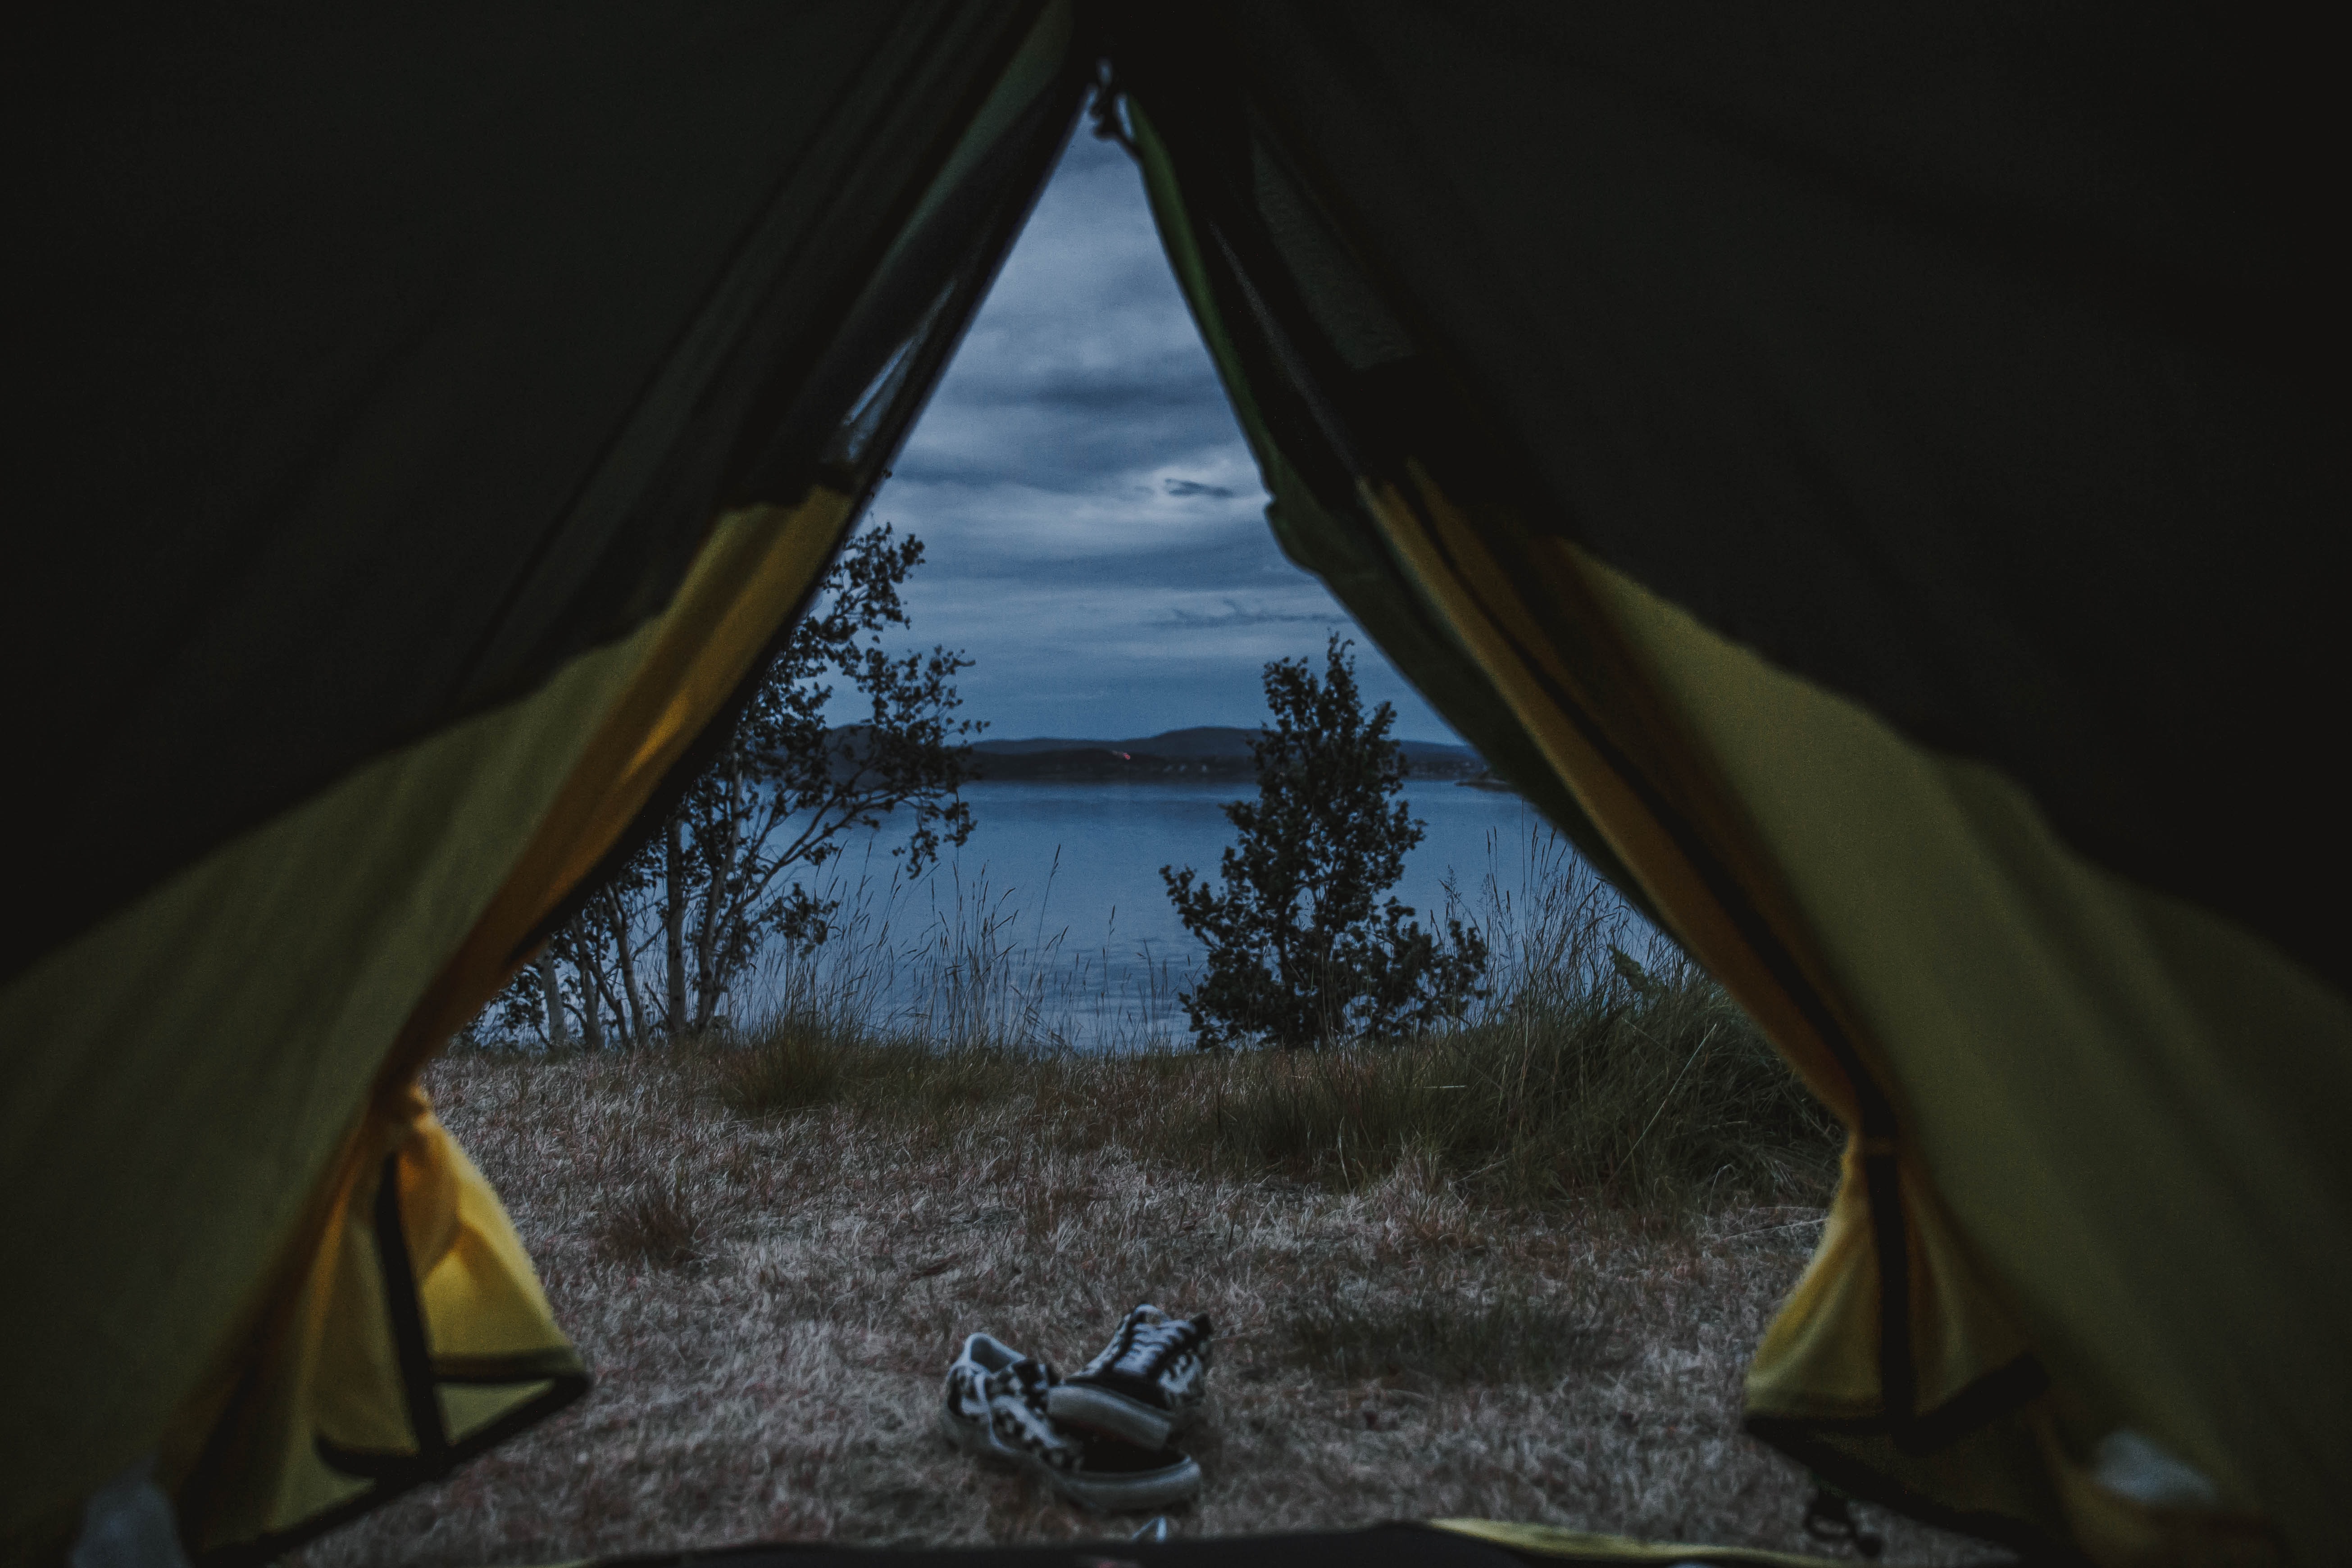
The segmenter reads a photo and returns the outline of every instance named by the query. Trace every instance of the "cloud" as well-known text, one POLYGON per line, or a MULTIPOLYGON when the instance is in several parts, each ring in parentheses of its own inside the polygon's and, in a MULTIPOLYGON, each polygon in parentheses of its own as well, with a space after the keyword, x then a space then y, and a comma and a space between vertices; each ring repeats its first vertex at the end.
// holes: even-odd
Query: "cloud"
POLYGON ((1349 626, 1349 617, 1332 604, 1303 609, 1249 607, 1229 599, 1223 610, 1211 615, 1178 606, 1161 625, 1182 631, 1221 630, 1234 627, 1280 625, 1311 625, 1332 628, 1349 626))
MULTIPOLYGON (((993 735, 1147 733, 1187 724, 1252 722, 1262 710, 1261 668, 1269 658, 1319 655, 1328 631, 1350 623, 1322 585, 1283 558, 1266 526, 1262 480, 1161 250, 1133 163, 1117 146, 1080 134, 1073 142, 870 514, 924 539, 928 558, 906 592, 916 642, 962 647, 977 661, 960 679, 968 714, 989 720, 993 735)), ((1397 702, 1402 734, 1444 740, 1446 729, 1359 636, 1359 671, 1369 698, 1397 702)))

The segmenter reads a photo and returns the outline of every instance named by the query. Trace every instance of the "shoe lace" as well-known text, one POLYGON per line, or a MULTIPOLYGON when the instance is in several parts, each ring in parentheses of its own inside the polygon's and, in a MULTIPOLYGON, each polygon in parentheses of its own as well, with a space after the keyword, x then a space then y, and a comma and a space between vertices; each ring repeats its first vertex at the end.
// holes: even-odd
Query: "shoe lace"
POLYGON ((1157 1321, 1142 1321, 1133 1324, 1127 1343, 1111 1364, 1118 1371, 1137 1375, 1148 1374, 1162 1357, 1186 1347, 1197 1333, 1192 1324, 1187 1320, 1164 1320, 1157 1321))

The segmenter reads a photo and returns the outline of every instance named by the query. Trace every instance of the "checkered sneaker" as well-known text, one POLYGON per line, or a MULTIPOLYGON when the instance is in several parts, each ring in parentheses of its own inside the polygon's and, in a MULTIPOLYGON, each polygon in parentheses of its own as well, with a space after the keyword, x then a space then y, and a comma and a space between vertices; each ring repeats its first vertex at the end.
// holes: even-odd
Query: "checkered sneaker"
POLYGON ((1150 1449, 1160 1449, 1197 1415, 1203 1394, 1212 1325, 1207 1318, 1171 1319, 1155 1306, 1145 1303, 1128 1314, 1108 1346, 1079 1373, 1053 1384, 1047 1391, 1047 1410, 1060 1423, 1097 1432, 1150 1449))
POLYGON ((970 1335, 949 1371, 938 1423, 946 1438, 965 1452, 1014 1466, 1041 1478, 1065 1497, 1087 1508, 1109 1511, 1140 1511, 1165 1508, 1189 1500, 1200 1490, 1201 1474, 1193 1459, 1156 1446, 1145 1448, 1064 1426, 1050 1415, 1048 1402, 1055 1379, 1051 1368, 982 1332, 970 1335))

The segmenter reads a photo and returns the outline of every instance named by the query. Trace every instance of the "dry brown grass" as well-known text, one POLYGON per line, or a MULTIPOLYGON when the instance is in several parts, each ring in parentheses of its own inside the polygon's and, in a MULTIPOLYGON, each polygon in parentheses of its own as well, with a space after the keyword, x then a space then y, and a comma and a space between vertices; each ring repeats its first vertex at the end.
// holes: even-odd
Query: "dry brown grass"
MULTIPOLYGON (((1315 1064, 1160 1059, 1021 1061, 971 1052, 951 1059, 813 1037, 758 1052, 592 1060, 454 1055, 427 1078, 443 1115, 501 1192, 598 1384, 582 1403, 525 1436, 302 1552, 307 1565, 516 1563, 768 1537, 940 1544, 1098 1536, 1135 1522, 1090 1519, 1030 1483, 955 1455, 930 1426, 939 1380, 962 1333, 982 1327, 1066 1366, 1084 1360, 1135 1301, 1213 1315, 1220 1331, 1207 1418, 1193 1443, 1208 1488, 1174 1523, 1183 1534, 1345 1526, 1402 1517, 1481 1515, 1660 1537, 1801 1549, 1806 1477, 1738 1431, 1740 1369, 1804 1258, 1820 1211, 1750 1176, 1698 1185, 1681 1207, 1612 1190, 1513 1196, 1411 1115, 1340 1150, 1198 1141, 1202 1125, 1288 1072, 1312 1087, 1315 1064)), ((1873 1511, 1895 1561, 1957 1561, 1965 1548, 1873 1511)), ((1330 1072, 1421 1074, 1436 1063, 1402 1058, 1330 1072)))
POLYGON ((919 1039, 868 1037, 828 1013, 781 1016, 747 1041, 703 1049, 698 1058, 727 1108, 751 1119, 840 1104, 886 1121, 950 1131, 983 1108, 1024 1104, 1031 1130, 1074 1152, 1109 1143, 1213 1177, 1284 1176, 1354 1189, 1412 1164, 1479 1201, 1527 1207, 1587 1197, 1672 1209, 1739 1203, 1817 1202, 1828 1192, 1842 1132, 1719 986, 1670 949, 1650 967, 1611 946, 1601 961, 1549 966, 1514 984, 1509 996, 1466 1025, 1415 1039, 1307 1052, 1144 1053, 1116 1058, 978 1047, 944 1050, 919 1039))

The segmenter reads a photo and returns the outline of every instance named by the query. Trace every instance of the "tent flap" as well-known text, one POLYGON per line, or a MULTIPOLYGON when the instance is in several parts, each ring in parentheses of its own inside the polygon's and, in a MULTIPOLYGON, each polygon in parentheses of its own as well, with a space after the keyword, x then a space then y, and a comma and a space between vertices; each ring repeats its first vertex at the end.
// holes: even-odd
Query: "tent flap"
POLYGON ((260 1563, 402 1490, 446 1476, 457 1464, 577 1398, 589 1385, 583 1366, 553 1322, 527 1257, 495 1195, 413 1089, 375 1114, 351 1150, 340 1200, 308 1279, 267 1328, 224 1409, 209 1424, 181 1524, 205 1563, 260 1563))
POLYGON ((1832 1226, 1751 1375, 1753 1426, 1864 1495, 2021 1545, 2119 1563, 2328 1557, 2337 1479, 2352 1470, 2352 1361, 2329 1321, 2352 1283, 2352 1168, 2325 1110, 2352 1095, 2352 1012, 2342 989, 2342 815, 2310 794, 2314 671, 2344 663, 2339 616, 2283 601, 2275 564, 2340 582, 2333 441, 2308 426, 2306 378, 2253 376, 2222 256, 2155 278, 2126 247, 2213 198, 2201 170, 2119 107, 2178 85, 2147 56, 2053 117, 1986 120, 2080 63, 2048 37, 1999 50, 1922 15, 1811 22, 1767 40, 1725 17, 1496 5, 1139 8, 1117 55, 1165 240, 1276 495, 1275 526, 1468 736, 1507 726, 1539 802, 1726 984, 1853 1132, 1832 1226), (2094 250, 2147 289, 2131 317, 2053 279, 2094 250), (2081 160, 2092 143, 2162 195, 2125 214, 2081 160), (2160 449, 2265 457, 2154 489, 2160 449), (2157 1501, 2125 1460, 2142 1446, 2189 1482, 2157 1501), (1918 100, 1979 106, 1978 118, 1918 117, 1918 100), (2080 563, 2129 560, 2086 595, 2080 563), (2076 226, 2072 252, 2023 214, 2076 226))
POLYGON ((569 13, 541 28, 437 12, 194 37, 198 20, 45 40, 61 159, 79 182, 40 186, 55 285, 24 371, 54 384, 46 476, 71 478, 33 510, 109 521, 43 540, 45 594, 7 626, 21 645, 10 717, 51 833, 27 847, 19 911, 42 917, 10 944, 0 1022, 10 1053, 0 1151, 19 1255, 47 1260, 5 1367, 0 1543, 39 1552, 61 1542, 90 1489, 148 1453, 203 1546, 248 1556, 391 1494, 551 1408, 578 1380, 493 1199, 429 1125, 412 1137, 419 1208, 404 1211, 435 1390, 404 1373, 375 1208, 385 1129, 420 1068, 696 769, 823 577, 992 278, 1068 131, 1091 68, 1067 5, 865 5, 569 13), (440 1252, 419 1215, 458 1215, 440 1252))

